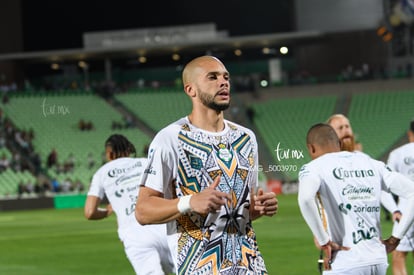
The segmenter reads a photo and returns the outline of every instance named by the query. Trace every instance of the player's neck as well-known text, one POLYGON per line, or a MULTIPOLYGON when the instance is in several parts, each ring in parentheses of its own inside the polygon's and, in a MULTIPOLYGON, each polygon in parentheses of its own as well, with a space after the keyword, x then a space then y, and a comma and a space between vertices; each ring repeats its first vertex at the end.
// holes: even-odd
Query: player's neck
POLYGON ((204 110, 198 110, 198 111, 193 109, 193 111, 188 116, 189 121, 190 119, 190 123, 198 128, 211 132, 219 132, 223 130, 225 126, 224 123, 224 113, 221 111, 218 112, 210 109, 204 110))

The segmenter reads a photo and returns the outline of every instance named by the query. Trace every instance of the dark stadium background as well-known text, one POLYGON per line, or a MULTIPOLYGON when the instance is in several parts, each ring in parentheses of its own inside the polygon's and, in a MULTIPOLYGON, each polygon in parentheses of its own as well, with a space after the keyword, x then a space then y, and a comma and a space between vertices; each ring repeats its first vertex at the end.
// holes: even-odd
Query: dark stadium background
POLYGON ((82 33, 89 31, 112 30, 168 26, 215 22, 219 30, 228 30, 232 36, 267 33, 287 32, 293 30, 293 1, 285 0, 274 1, 270 0, 265 0, 254 3, 247 1, 228 0, 217 2, 203 2, 186 0, 176 1, 71 1, 38 1, 22 0, 24 47, 26 51, 34 51, 50 49, 76 48, 82 46, 82 33))

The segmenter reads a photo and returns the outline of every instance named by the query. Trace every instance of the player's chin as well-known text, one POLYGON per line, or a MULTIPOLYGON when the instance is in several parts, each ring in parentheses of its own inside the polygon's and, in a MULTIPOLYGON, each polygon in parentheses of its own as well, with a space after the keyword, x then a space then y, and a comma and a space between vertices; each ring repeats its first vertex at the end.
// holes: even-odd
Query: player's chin
POLYGON ((212 107, 217 111, 223 111, 228 109, 230 105, 230 102, 215 102, 214 106, 212 107))

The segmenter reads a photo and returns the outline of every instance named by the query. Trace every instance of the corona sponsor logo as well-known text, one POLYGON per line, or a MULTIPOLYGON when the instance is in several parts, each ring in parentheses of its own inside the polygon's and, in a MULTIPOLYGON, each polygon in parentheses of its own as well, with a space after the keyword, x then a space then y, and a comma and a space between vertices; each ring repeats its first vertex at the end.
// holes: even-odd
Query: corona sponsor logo
POLYGON ((115 168, 108 171, 108 176, 111 177, 117 177, 122 174, 123 174, 137 167, 141 167, 142 166, 141 162, 136 162, 135 164, 129 167, 125 168, 115 168))
POLYGON ((375 176, 374 173, 375 172, 371 169, 367 170, 345 170, 344 168, 340 167, 338 168, 334 168, 332 172, 334 177, 337 179, 342 180, 346 179, 347 178, 358 178, 371 177, 375 176))

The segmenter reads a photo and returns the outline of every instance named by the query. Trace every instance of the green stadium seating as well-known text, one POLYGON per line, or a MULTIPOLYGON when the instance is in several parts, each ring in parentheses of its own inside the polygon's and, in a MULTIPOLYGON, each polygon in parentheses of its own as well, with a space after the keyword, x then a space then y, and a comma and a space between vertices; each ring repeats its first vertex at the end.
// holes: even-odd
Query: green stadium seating
POLYGON ((174 121, 190 113, 191 111, 191 101, 182 90, 164 90, 142 89, 140 90, 132 91, 128 93, 116 95, 116 99, 118 100, 132 112, 154 130, 157 131, 174 121))
POLYGON ((348 115, 354 132, 363 145, 363 151, 377 159, 381 159, 402 136, 406 134, 411 120, 414 116, 414 91, 397 91, 393 92, 385 92, 375 93, 357 94, 353 95, 348 115))
POLYGON ((337 97, 333 95, 331 96, 273 99, 262 103, 256 103, 252 105, 255 111, 254 122, 258 130, 258 134, 261 135, 267 148, 271 153, 274 159, 274 164, 269 167, 264 167, 264 170, 268 169, 279 172, 284 172, 287 181, 291 181, 296 180, 298 172, 301 166, 310 160, 306 148, 306 133, 310 126, 316 123, 323 122, 333 113, 335 106, 337 97))
MULTIPOLYGON (((150 137, 136 128, 111 130, 112 121, 122 121, 122 115, 104 100, 90 93, 81 94, 57 93, 53 94, 15 96, 11 97, 10 102, 2 107, 5 113, 15 124, 18 128, 26 130, 33 129, 35 134, 33 142, 35 149, 40 155, 44 167, 46 167, 47 157, 52 148, 56 148, 58 155, 58 160, 61 164, 72 153, 76 160, 74 173, 58 174, 52 168, 46 171, 49 176, 56 176, 61 181, 68 176, 73 181, 79 179, 83 184, 88 185, 93 174, 102 162, 102 155, 104 151, 104 141, 112 134, 117 133, 125 135, 135 146, 139 156, 143 156, 142 152, 145 145, 150 142, 150 137), (80 131, 77 124, 81 119, 92 122, 95 128, 90 131, 80 131), (87 155, 91 152, 97 164, 92 169, 87 169, 87 155)), ((142 105, 138 103, 135 107, 142 105)))

